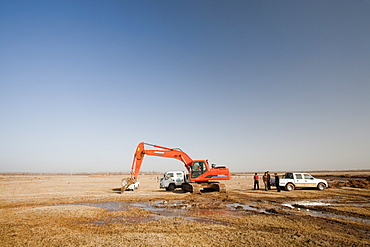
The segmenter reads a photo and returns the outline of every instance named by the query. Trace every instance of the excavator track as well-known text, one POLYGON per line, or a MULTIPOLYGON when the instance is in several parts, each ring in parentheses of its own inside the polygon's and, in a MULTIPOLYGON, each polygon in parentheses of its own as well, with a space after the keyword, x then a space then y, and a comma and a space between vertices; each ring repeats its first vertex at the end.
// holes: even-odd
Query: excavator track
POLYGON ((184 183, 182 186, 182 190, 185 192, 189 192, 197 194, 200 194, 201 186, 199 184, 195 183, 184 183))
POLYGON ((190 192, 194 194, 201 194, 201 189, 207 190, 207 191, 211 190, 222 193, 226 193, 226 188, 225 184, 224 184, 216 182, 212 183, 184 183, 182 186, 182 190, 185 192, 190 192))
POLYGON ((200 188, 201 190, 201 186, 199 184, 193 183, 195 184, 191 184, 192 188, 192 193, 195 194, 200 194, 201 193, 200 188))
POLYGON ((217 191, 221 193, 226 193, 226 185, 221 183, 214 183, 212 186, 212 189, 213 187, 214 191, 217 191))

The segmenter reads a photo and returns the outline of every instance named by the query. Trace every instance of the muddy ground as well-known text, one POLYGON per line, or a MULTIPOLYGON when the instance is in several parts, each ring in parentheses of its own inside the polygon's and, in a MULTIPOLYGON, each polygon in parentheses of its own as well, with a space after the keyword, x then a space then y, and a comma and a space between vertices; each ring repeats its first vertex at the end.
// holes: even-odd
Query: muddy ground
POLYGON ((140 175, 140 190, 120 194, 120 180, 126 176, 118 175, 0 175, 0 246, 265 246, 269 245, 292 246, 370 246, 370 206, 369 173, 327 172, 313 175, 327 179, 330 185, 328 189, 321 191, 310 189, 278 192, 274 189, 270 191, 253 190, 252 174, 234 174, 230 181, 225 181, 228 193, 204 193, 200 195, 179 191, 167 192, 158 188, 160 175, 140 175))

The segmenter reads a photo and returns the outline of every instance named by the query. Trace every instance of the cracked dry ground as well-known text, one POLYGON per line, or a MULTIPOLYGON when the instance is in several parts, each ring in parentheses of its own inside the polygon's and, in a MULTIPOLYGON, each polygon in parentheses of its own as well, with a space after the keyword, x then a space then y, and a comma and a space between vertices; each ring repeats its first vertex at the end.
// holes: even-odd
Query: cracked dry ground
POLYGON ((0 225, 2 246, 189 246, 262 246, 279 244, 285 246, 370 246, 370 189, 346 187, 330 188, 323 191, 311 190, 298 190, 290 192, 283 191, 279 193, 275 191, 252 190, 252 174, 235 174, 230 181, 225 181, 228 193, 205 193, 198 195, 178 191, 168 192, 158 189, 158 175, 144 175, 140 177, 141 185, 140 190, 118 194, 121 175, 78 175, 74 176, 58 175, 0 175, 0 225))

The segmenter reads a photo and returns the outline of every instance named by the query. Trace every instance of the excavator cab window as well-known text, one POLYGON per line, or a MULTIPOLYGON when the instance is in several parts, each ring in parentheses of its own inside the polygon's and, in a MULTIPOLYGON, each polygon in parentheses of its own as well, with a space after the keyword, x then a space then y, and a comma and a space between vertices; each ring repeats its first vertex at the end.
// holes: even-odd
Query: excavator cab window
POLYGON ((205 172, 207 171, 206 167, 204 163, 205 162, 194 162, 192 168, 192 176, 190 177, 195 178, 201 175, 205 172))

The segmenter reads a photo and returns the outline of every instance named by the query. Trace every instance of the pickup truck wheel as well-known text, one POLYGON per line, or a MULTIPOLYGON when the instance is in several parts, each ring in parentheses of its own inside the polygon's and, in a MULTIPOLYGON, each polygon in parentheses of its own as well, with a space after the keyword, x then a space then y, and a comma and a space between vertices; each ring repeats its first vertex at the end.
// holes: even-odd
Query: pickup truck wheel
POLYGON ((285 187, 285 190, 289 191, 293 191, 295 188, 293 184, 292 183, 288 183, 285 187))
POLYGON ((317 189, 321 191, 325 189, 326 187, 324 183, 320 183, 317 185, 317 189))
POLYGON ((176 187, 175 184, 170 184, 168 187, 168 191, 174 191, 176 187))

